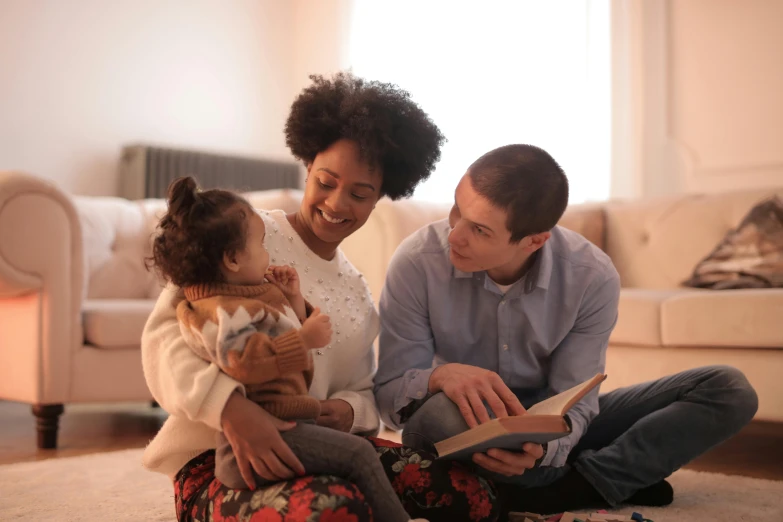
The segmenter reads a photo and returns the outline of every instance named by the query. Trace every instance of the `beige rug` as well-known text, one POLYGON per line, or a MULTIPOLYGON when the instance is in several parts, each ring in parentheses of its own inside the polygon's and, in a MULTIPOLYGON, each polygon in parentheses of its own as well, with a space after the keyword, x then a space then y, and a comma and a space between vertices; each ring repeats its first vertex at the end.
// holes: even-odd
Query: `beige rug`
MULTIPOLYGON (((141 450, 124 451, 0 466, 0 521, 16 520, 69 522, 74 521, 174 521, 172 486, 166 477, 148 472, 140 466, 141 450)), ((619 512, 630 514, 635 510, 656 522, 721 522, 750 521, 783 522, 783 482, 736 477, 683 470, 676 473, 671 480, 675 490, 675 502, 664 509, 622 507, 619 512)))

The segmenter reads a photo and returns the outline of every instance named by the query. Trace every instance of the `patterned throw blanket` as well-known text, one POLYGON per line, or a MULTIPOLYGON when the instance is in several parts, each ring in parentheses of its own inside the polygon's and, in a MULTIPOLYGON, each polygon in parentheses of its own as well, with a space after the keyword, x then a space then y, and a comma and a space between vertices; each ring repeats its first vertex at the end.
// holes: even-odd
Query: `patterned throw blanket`
POLYGON ((719 245, 703 260, 697 265, 690 279, 684 282, 684 286, 713 289, 762 288, 783 287, 783 201, 776 196, 759 203, 750 211, 737 228, 729 232, 719 245))

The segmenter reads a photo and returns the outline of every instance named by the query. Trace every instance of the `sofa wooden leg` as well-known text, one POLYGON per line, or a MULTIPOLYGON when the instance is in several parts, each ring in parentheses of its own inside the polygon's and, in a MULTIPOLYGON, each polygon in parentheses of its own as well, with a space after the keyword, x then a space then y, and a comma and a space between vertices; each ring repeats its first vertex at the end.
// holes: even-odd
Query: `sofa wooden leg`
POLYGON ((37 432, 37 447, 40 449, 55 449, 57 446, 57 440, 59 423, 59 419, 64 410, 63 404, 48 404, 46 405, 32 405, 32 412, 37 420, 36 426, 37 432))

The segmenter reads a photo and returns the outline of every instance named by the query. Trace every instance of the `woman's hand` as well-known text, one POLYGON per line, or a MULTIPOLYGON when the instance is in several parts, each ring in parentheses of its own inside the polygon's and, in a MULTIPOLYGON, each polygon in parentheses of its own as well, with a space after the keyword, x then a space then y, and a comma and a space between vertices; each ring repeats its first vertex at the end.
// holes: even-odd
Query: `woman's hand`
POLYGON ((280 435, 280 431, 286 431, 295 427, 296 423, 283 421, 273 416, 238 392, 235 392, 228 400, 223 410, 221 419, 223 431, 235 454, 240 473, 249 488, 253 491, 256 486, 252 470, 265 479, 272 481, 286 480, 305 473, 304 467, 280 435))
POLYGON ((354 417, 353 409, 349 403, 341 399, 329 399, 321 401, 321 413, 316 422, 318 425, 349 433, 353 425, 354 417))
POLYGON ((522 445, 523 452, 517 453, 495 448, 489 450, 485 453, 475 453, 472 458, 473 462, 490 471, 504 475, 509 477, 512 476, 522 475, 526 470, 535 467, 536 461, 543 456, 543 446, 533 443, 526 443, 522 445))

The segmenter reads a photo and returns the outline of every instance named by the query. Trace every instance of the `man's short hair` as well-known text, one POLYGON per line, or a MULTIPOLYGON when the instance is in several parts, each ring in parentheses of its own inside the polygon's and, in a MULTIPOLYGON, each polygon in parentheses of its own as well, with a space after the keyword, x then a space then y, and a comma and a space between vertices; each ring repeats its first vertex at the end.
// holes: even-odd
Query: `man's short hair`
POLYGON ((495 206, 507 212, 506 226, 511 233, 511 242, 518 242, 527 236, 548 231, 555 227, 565 211, 568 203, 568 182, 564 171, 552 157, 543 149, 530 145, 514 144, 498 148, 484 154, 469 167, 468 172, 474 190, 487 199, 495 206))

